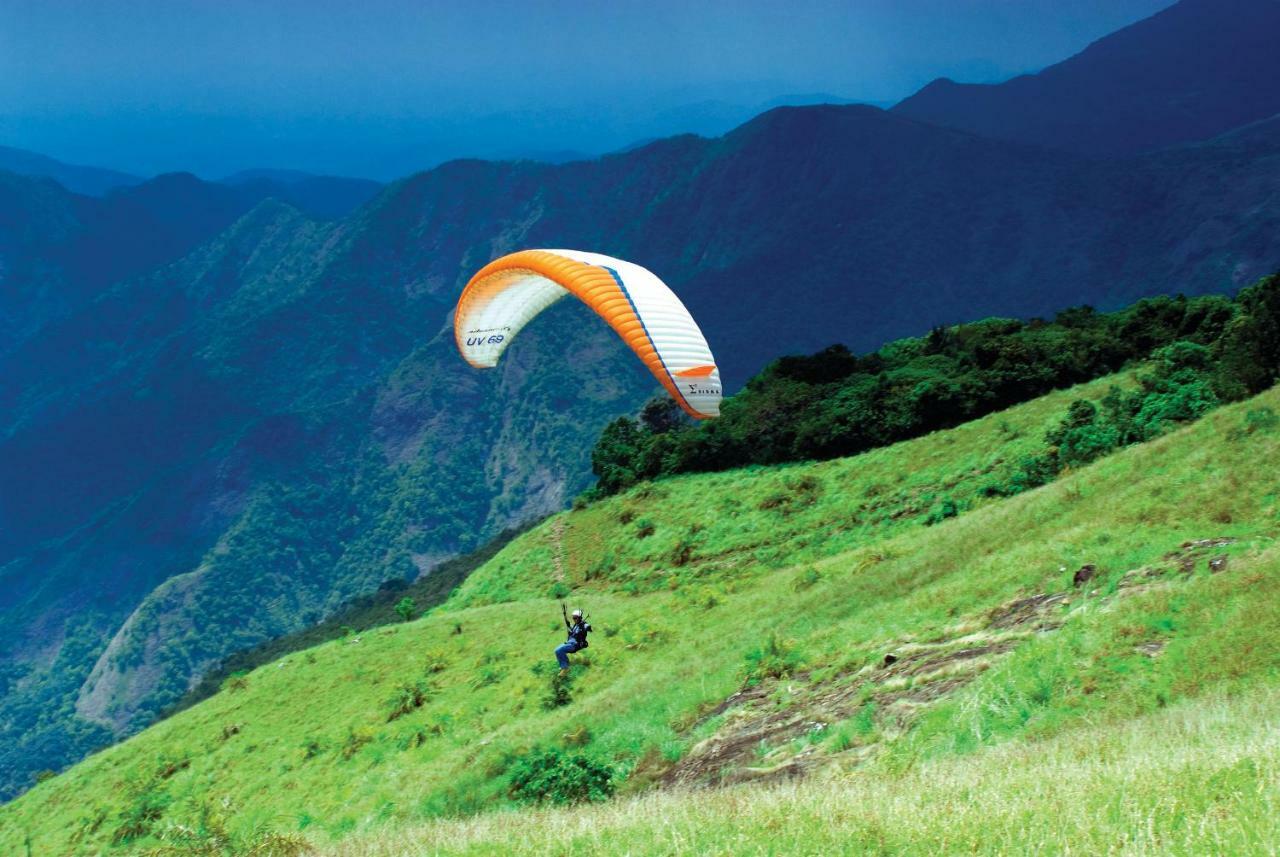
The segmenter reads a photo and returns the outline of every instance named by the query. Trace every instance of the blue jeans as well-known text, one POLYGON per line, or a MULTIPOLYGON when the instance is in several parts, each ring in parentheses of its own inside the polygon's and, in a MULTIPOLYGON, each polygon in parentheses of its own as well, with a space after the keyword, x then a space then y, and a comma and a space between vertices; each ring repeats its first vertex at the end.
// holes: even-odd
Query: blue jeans
POLYGON ((567 655, 578 650, 578 646, 576 642, 570 640, 556 648, 555 653, 560 669, 567 669, 570 665, 567 655))

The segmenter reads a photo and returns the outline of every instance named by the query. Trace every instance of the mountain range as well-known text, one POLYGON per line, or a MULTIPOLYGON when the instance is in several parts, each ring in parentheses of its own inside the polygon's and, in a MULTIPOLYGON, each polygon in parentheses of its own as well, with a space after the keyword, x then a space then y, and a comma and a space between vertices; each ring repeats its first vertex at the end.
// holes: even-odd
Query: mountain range
MULTIPOLYGON (((1101 147, 1051 146, 1024 133, 977 126, 985 112, 917 114, 936 84, 890 111, 855 104, 772 109, 720 138, 674 137, 594 160, 563 163, 456 161, 383 187, 331 185, 320 202, 299 190, 311 179, 274 174, 232 177, 221 184, 170 175, 89 199, 48 180, 0 173, 0 778, 5 796, 21 791, 36 770, 60 767, 152 720, 225 656, 314 623, 383 583, 428 575, 440 563, 503 530, 562 508, 589 483, 589 448, 605 422, 636 410, 657 387, 610 333, 579 305, 564 303, 524 332, 495 371, 477 372, 455 354, 451 305, 470 273, 500 253, 528 246, 579 247, 631 258, 658 272, 703 324, 730 390, 779 354, 812 351, 839 340, 858 351, 898 337, 988 315, 1037 316, 1080 302, 1109 308, 1151 294, 1229 292, 1280 266, 1280 120, 1254 115, 1264 106, 1142 141, 1104 122, 1088 134, 1101 147)), ((1168 83, 1193 102, 1201 86, 1239 78, 1219 67, 1237 55, 1258 50, 1235 18, 1190 0, 1099 43, 1058 67, 1073 73, 1072 92, 1099 98, 1165 50, 1167 33, 1189 16, 1239 49, 1204 54, 1209 70, 1168 83)), ((1009 100, 990 110, 1031 127, 1028 111, 1009 100)), ((1266 14, 1275 4, 1262 0, 1239 5, 1266 14)), ((1148 87, 1154 102, 1171 103, 1166 89, 1148 87)))
POLYGON ((964 84, 939 78, 892 109, 901 115, 997 137, 1094 155, 1120 155, 1209 138, 1240 126, 1280 114, 1280 54, 1273 48, 1280 29, 1280 3, 1275 0, 1183 0, 1156 14, 1099 40, 1075 56, 1035 74, 1024 75, 998 84, 964 84))
POLYGON ((0 170, 23 175, 51 178, 70 192, 93 196, 101 196, 114 189, 141 184, 145 179, 123 172, 97 167, 69 164, 41 154, 11 147, 0 146, 0 170))
POLYGON ((207 182, 185 173, 169 174, 108 190, 102 197, 73 193, 43 174, 31 177, 0 171, 0 251, 5 265, 5 289, 0 294, 0 355, 12 350, 40 327, 86 304, 111 285, 176 260, 218 234, 265 199, 279 199, 318 219, 340 218, 373 196, 381 186, 372 181, 329 177, 252 175, 231 177, 223 182, 207 182))

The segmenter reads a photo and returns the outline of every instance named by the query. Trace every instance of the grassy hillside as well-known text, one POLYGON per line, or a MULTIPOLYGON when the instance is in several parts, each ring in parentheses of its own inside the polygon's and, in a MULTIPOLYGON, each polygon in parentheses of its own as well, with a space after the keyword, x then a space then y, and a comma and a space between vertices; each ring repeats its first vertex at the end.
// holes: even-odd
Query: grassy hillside
MULTIPOLYGON (((23 677, 0 696, 0 800, 22 791, 42 768, 61 769, 98 745, 142 729, 227 656, 322 621, 348 599, 418 574, 506 529, 560 510, 590 482, 590 441, 609 420, 640 408, 655 382, 609 329, 575 302, 554 308, 529 327, 494 372, 476 372, 457 356, 448 321, 462 283, 493 256, 523 247, 580 246, 636 260, 663 276, 701 322, 731 391, 778 354, 807 352, 841 341, 857 353, 953 321, 991 315, 1028 318, 1085 301, 1105 309, 1174 289, 1193 295, 1234 290, 1280 263, 1279 141, 1265 135, 1118 161, 1097 161, 974 136, 862 106, 775 109, 716 140, 682 136, 591 161, 565 164, 454 162, 395 183, 341 221, 320 224, 278 203, 260 205, 211 241, 213 215, 259 185, 212 186, 171 175, 84 206, 114 215, 87 232, 75 219, 79 204, 17 179, 0 183, 0 254, 23 309, 9 314, 26 333, 0 336, 0 482, 24 487, 0 498, 0 671, 23 677), (70 303, 48 302, 73 278, 67 264, 94 278, 70 303)), ((920 405, 951 412, 951 385, 921 385, 920 405)))
POLYGON ((1279 689, 1280 500, 1273 473, 1280 458, 1280 390, 1216 411, 1194 424, 1009 499, 986 498, 983 488, 1037 449, 1073 398, 1103 396, 1105 381, 1058 393, 954 429, 844 460, 672 478, 552 519, 514 541, 468 578, 447 603, 422 619, 330 642, 232 679, 219 694, 52 779, 0 810, 0 852, 52 854, 208 845, 222 835, 243 850, 269 830, 346 854, 470 849, 477 853, 577 843, 659 853, 680 849, 739 852, 767 837, 812 835, 815 853, 849 841, 884 849, 1043 846, 1092 830, 1141 837, 1106 841, 1192 852, 1244 850, 1274 839, 1265 817, 1276 800, 1276 745, 1262 725, 1276 714, 1279 689), (523 802, 520 782, 540 759, 551 759, 550 793, 573 796, 572 773, 617 802, 583 817, 549 812, 406 828, 442 815, 465 815, 523 802), (587 608, 598 631, 564 684, 556 685, 551 650, 561 637, 556 599, 565 595, 587 608), (652 796, 626 802, 651 787, 738 782, 771 784, 694 801, 652 796), (778 786, 774 782, 833 777, 835 785, 778 786), (1185 735, 1176 752, 1161 752, 1169 735, 1185 735), (603 787, 591 775, 604 768, 613 776, 603 787))
POLYGON ((929 760, 905 772, 876 768, 777 785, 699 793, 692 801, 685 793, 660 792, 599 807, 502 812, 355 837, 318 849, 321 854, 348 857, 414 857, 441 854, 561 855, 590 849, 596 853, 758 855, 1001 853, 1138 853, 1186 855, 1272 853, 1280 831, 1280 733, 1273 727, 1280 714, 1280 694, 1272 687, 1249 696, 1190 700, 1103 730, 1080 729, 1043 741, 1005 744, 970 755, 929 760))

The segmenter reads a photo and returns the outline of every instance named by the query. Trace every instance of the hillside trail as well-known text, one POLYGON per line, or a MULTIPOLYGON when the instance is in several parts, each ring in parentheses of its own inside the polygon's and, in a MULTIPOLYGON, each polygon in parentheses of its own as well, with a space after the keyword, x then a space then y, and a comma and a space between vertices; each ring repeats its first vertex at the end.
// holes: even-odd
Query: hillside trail
POLYGON ((551 525, 553 565, 553 577, 556 582, 565 582, 565 562, 564 535, 567 523, 561 518, 557 518, 551 525))

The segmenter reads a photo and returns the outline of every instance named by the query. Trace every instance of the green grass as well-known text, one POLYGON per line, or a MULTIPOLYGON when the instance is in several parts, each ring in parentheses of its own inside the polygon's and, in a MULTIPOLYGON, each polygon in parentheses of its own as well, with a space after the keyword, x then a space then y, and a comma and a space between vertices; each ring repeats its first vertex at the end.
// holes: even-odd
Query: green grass
POLYGON ((1185 855, 1274 853, 1280 833, 1280 692, 1273 687, 1244 698, 1212 698, 1188 702, 1105 729, 1079 729, 1049 741, 1010 743, 968 757, 933 760, 900 774, 881 769, 833 772, 794 784, 735 788, 697 794, 661 792, 602 806, 496 813, 359 836, 319 850, 321 854, 348 857, 414 857, 439 854, 559 855, 577 853, 740 855, 935 854, 1132 854, 1185 855))
POLYGON ((0 811, 0 853, 19 853, 28 835, 38 855, 107 852, 122 829, 137 835, 122 847, 146 848, 216 804, 231 831, 295 833, 336 853, 563 851, 570 844, 633 853, 1011 850, 1056 852, 1073 836, 1073 851, 1247 851, 1275 838, 1276 743, 1261 723, 1212 731, 1231 712, 1274 721, 1280 685, 1280 482, 1280 430, 1253 425, 1247 413, 1280 406, 1280 390, 1219 411, 1175 433, 1129 449, 1015 499, 985 499, 982 488, 1036 449, 1072 399, 1103 395, 1107 381, 1053 395, 954 429, 849 459, 685 477, 659 482, 553 519, 515 540, 465 581, 448 602, 421 619, 326 643, 259 668, 215 696, 42 784, 0 811), (508 806, 511 765, 532 750, 554 746, 612 766, 620 796, 591 811, 524 810, 520 817, 484 814, 508 806), (553 588, 559 582, 590 614, 597 631, 570 678, 568 705, 549 705, 554 646, 563 636, 553 588), (689 798, 649 793, 654 783, 763 782, 689 798), (1036 594, 1059 595, 1020 625, 999 618, 1010 603, 1036 594), (1084 589, 1072 589, 1072 574, 1089 562, 1099 573, 1084 589), (770 778, 804 770, 813 785, 776 786, 770 778), (1230 545, 1183 551, 1184 541, 1221 537, 1230 545), (1171 753, 1164 736, 1180 729, 1190 736, 1171 753), (717 713, 715 707, 746 686, 740 704, 717 713), (935 511, 948 499, 959 514, 939 521, 935 511), (1206 783, 1224 770, 1223 798, 1206 783), (1221 555, 1227 570, 1212 574, 1207 562, 1221 555))

